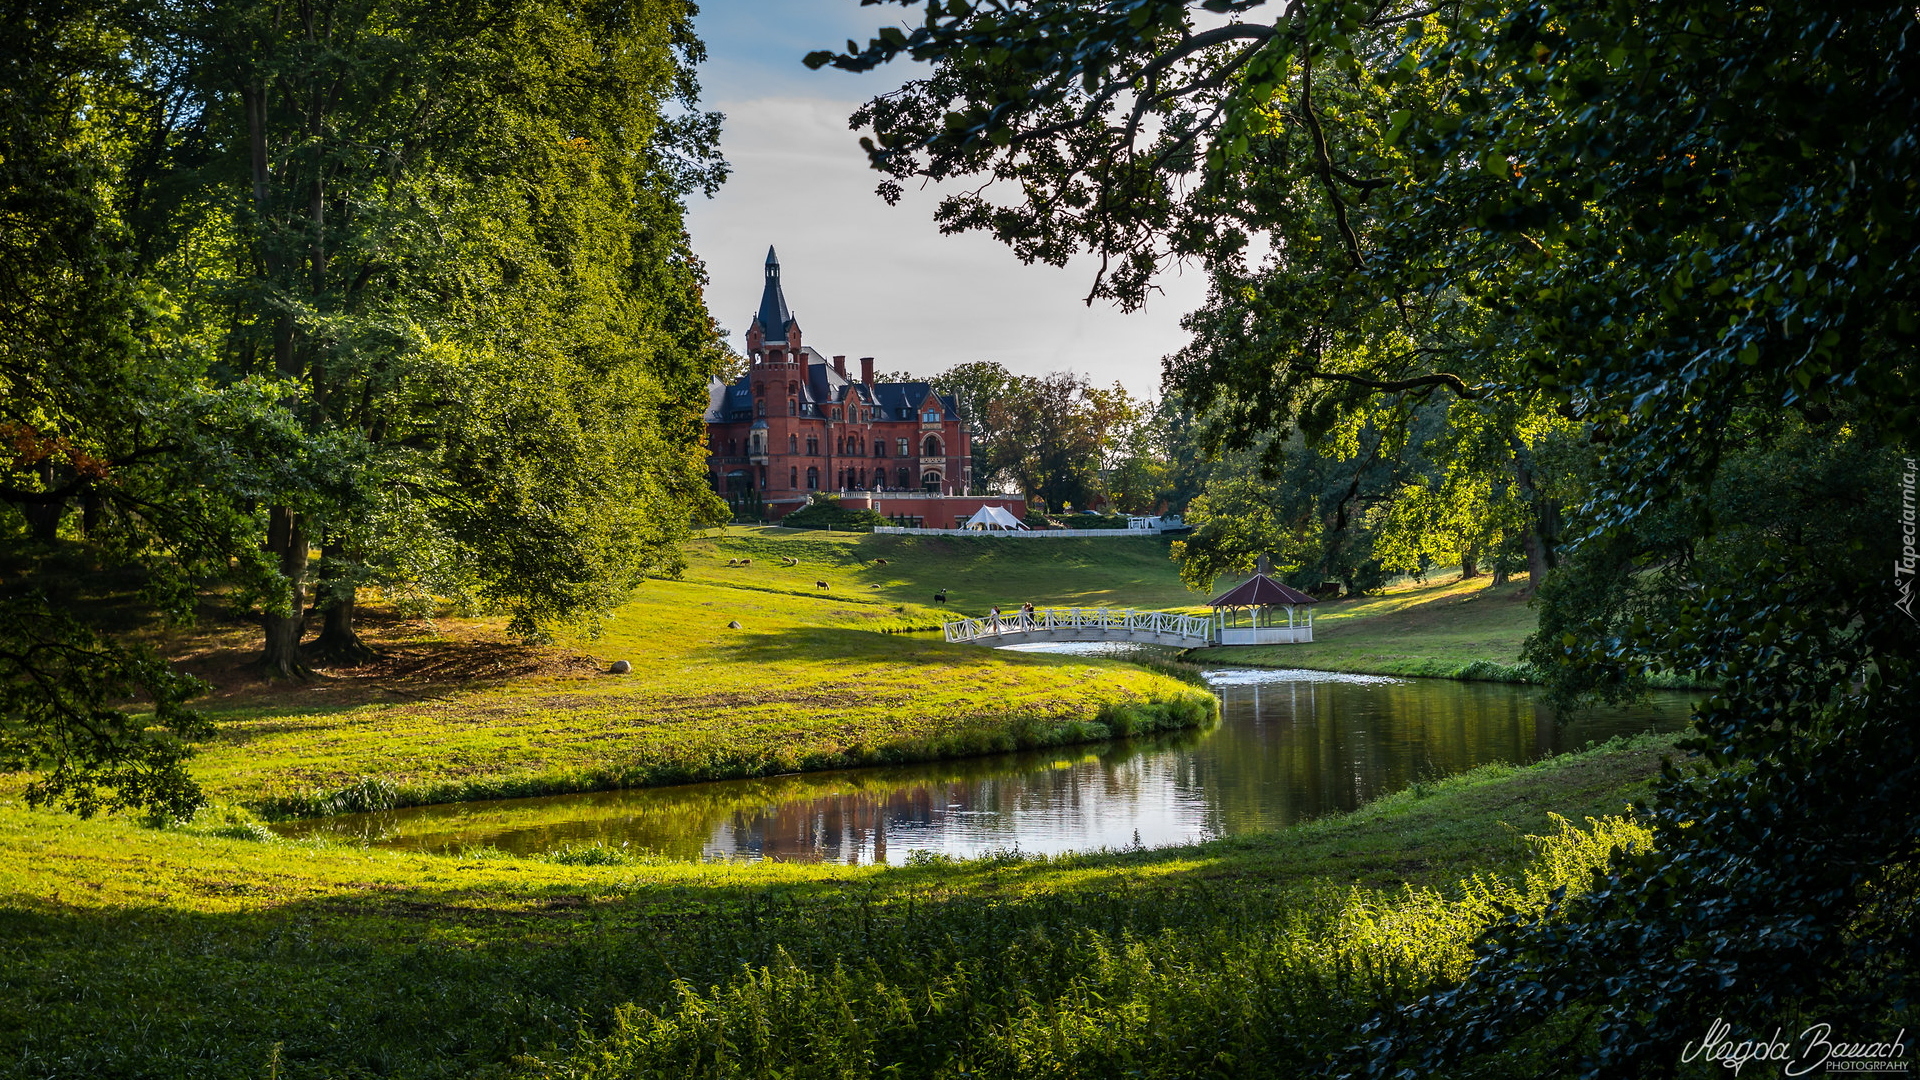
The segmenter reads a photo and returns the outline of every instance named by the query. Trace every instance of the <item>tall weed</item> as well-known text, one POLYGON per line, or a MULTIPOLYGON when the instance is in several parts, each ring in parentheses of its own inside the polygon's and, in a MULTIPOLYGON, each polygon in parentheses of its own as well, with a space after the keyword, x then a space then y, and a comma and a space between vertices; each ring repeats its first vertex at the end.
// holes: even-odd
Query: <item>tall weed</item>
POLYGON ((1547 917, 1557 896, 1585 891, 1614 854, 1650 843, 1648 830, 1623 818, 1596 820, 1583 830, 1560 818, 1553 833, 1534 839, 1535 857, 1518 877, 1474 875, 1449 891, 1410 888, 1396 896, 1326 890, 1284 898, 1209 886, 1002 901, 950 898, 902 913, 848 903, 793 909, 767 927, 763 958, 720 978, 681 976, 665 1001, 620 1006, 604 1036, 586 1038, 568 1057, 528 1064, 534 1076, 591 1080, 674 1077, 804 1080, 880 1075, 1007 1077, 1283 1075, 1312 1065, 1372 1010, 1463 974, 1478 934, 1502 919, 1547 917))

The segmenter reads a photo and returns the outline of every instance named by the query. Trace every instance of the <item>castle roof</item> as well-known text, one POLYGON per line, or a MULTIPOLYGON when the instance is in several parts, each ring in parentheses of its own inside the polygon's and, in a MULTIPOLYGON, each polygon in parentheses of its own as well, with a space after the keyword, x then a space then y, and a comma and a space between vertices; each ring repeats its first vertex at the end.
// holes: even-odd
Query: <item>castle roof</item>
POLYGON ((761 328, 763 335, 769 339, 782 339, 786 337, 787 325, 794 320, 781 288, 779 263, 774 248, 770 245, 766 261, 763 294, 755 320, 761 328))
MULTIPOLYGON (((913 421, 929 398, 938 403, 944 421, 960 419, 960 402, 956 395, 938 393, 925 381, 865 384, 839 371, 827 357, 808 345, 803 345, 791 359, 806 366, 796 388, 801 416, 826 417, 824 406, 852 401, 875 406, 875 421, 913 421)), ((762 376, 756 367, 751 367, 729 386, 712 380, 705 419, 709 422, 730 422, 753 417, 753 383, 762 376)), ((784 340, 787 327, 795 322, 784 297, 777 254, 770 245, 766 262, 766 275, 760 307, 754 321, 768 340, 784 340)), ((768 396, 785 399, 784 385, 768 396)))

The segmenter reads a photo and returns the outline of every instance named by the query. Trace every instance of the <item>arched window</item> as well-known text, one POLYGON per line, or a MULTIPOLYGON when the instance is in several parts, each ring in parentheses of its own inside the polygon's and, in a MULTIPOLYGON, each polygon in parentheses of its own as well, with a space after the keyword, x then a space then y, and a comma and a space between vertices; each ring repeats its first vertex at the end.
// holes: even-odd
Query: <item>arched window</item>
POLYGON ((922 474, 921 480, 923 488, 930 493, 938 493, 941 486, 941 473, 930 470, 922 474))
POLYGON ((790 382, 788 385, 788 394, 797 396, 798 392, 798 386, 797 382, 790 382))
POLYGON ((759 417, 766 417, 766 404, 764 400, 756 401, 756 415, 759 417))
POLYGON ((798 488, 798 472, 797 467, 790 467, 789 488, 798 488))
POLYGON ((797 435, 789 434, 789 454, 797 454, 797 435))
POLYGON ((764 383, 754 383, 754 396, 757 398, 764 397, 765 393, 765 387, 764 383))
POLYGON ((817 456, 819 453, 819 440, 817 435, 810 434, 807 439, 807 453, 811 456, 817 456))
POLYGON ((910 470, 904 466, 897 469, 897 487, 902 490, 907 490, 910 486, 910 470))
POLYGON ((790 416, 798 416, 798 407, 797 400, 790 398, 788 402, 790 416))
POLYGON ((884 439, 875 439, 873 443, 873 456, 884 458, 886 455, 886 443, 884 439))
POLYGON ((733 439, 728 439, 726 445, 727 449, 726 451, 728 455, 737 455, 737 440, 733 439))
POLYGON ((933 457, 942 456, 942 446, 938 437, 930 435, 925 439, 922 452, 923 456, 933 457))
POLYGON ((817 490, 819 486, 819 471, 817 467, 809 467, 806 474, 806 486, 808 490, 817 490))

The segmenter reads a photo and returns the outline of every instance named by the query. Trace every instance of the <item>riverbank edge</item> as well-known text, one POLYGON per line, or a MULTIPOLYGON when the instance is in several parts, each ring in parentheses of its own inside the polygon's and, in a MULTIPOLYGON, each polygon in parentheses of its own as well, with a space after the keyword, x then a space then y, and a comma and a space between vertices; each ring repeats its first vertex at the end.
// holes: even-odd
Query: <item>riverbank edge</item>
POLYGON ((702 761, 669 760, 648 762, 617 769, 596 768, 521 774, 497 774, 423 784, 398 784, 379 776, 367 776, 342 787, 233 803, 269 822, 440 804, 654 787, 863 767, 900 765, 1103 742, 1113 739, 1210 726, 1219 720, 1219 700, 1209 691, 1192 690, 1167 696, 1105 704, 1093 716, 1059 720, 1022 716, 1000 723, 980 722, 930 738, 852 746, 836 752, 785 756, 779 753, 713 758, 702 761))
MULTIPOLYGON (((1275 670, 1303 670, 1336 673, 1530 685, 1540 685, 1544 682, 1537 668, 1530 664, 1508 664, 1488 659, 1480 659, 1454 664, 1423 657, 1419 662, 1344 663, 1320 661, 1282 662, 1231 656, 1241 650, 1274 648, 1267 646, 1214 646, 1186 650, 1178 656, 1187 663, 1275 670)), ((1713 690, 1714 685, 1664 671, 1648 677, 1647 687, 1654 690, 1713 690)))

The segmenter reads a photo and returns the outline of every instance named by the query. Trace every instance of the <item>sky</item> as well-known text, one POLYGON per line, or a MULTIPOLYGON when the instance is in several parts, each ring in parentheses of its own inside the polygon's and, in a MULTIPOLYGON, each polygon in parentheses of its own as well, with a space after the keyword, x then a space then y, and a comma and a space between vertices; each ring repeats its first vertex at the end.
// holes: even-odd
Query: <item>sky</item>
POLYGON ((733 173, 715 198, 691 197, 687 226, 710 275, 709 304, 737 350, 760 297, 768 245, 779 252, 785 295, 809 345, 826 355, 875 356, 877 370, 930 375, 962 362, 994 361, 1021 375, 1073 370, 1103 384, 1119 381, 1136 395, 1158 397, 1161 358, 1186 344, 1178 319, 1205 299, 1205 279, 1196 269, 1171 279, 1143 312, 1125 314, 1103 302, 1084 305, 1096 269, 1090 259, 1061 268, 1022 264, 1009 249, 984 234, 942 236, 931 219, 938 191, 914 191, 892 208, 872 192, 881 175, 870 171, 846 118, 866 99, 895 87, 912 72, 901 64, 858 75, 828 69, 809 71, 799 61, 810 50, 866 41, 884 21, 902 16, 898 6, 860 6, 857 0, 705 0, 695 25, 710 54, 701 71, 704 107, 726 114, 721 146, 733 173))

